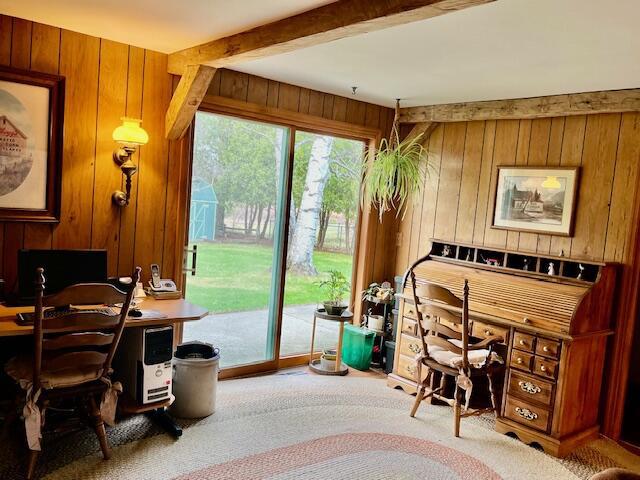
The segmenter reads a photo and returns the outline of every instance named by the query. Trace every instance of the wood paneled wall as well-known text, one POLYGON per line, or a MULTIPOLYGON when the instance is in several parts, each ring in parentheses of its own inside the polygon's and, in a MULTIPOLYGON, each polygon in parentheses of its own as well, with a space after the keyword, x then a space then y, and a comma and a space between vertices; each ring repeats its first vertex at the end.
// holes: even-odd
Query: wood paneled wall
POLYGON ((173 77, 167 73, 167 57, 163 54, 20 19, 2 16, 0 20, 0 63, 18 68, 62 75, 66 78, 63 155, 61 217, 59 224, 6 223, 0 226, 0 242, 2 254, 0 274, 6 281, 6 290, 14 287, 16 275, 16 251, 21 248, 108 248, 109 274, 130 274, 135 263, 147 269, 150 263, 160 263, 164 272, 174 272, 175 256, 171 247, 175 241, 177 223, 166 222, 170 214, 164 207, 179 208, 172 196, 178 187, 179 176, 173 174, 174 166, 169 157, 169 144, 164 138, 164 115, 171 95, 173 77), (141 118, 150 138, 149 143, 141 148, 135 159, 140 169, 133 178, 132 203, 121 210, 111 204, 111 192, 122 187, 122 174, 111 158, 115 145, 110 135, 124 115, 141 118))
POLYGON ((434 238, 546 254, 561 255, 600 261, 626 262, 630 255, 628 240, 633 214, 634 193, 638 179, 640 160, 640 113, 623 113, 538 119, 465 122, 441 124, 432 134, 427 145, 433 167, 424 187, 422 198, 411 206, 399 226, 399 246, 394 259, 394 271, 401 275, 411 262, 428 253, 430 246, 429 239, 434 238), (581 172, 573 237, 513 232, 491 228, 498 165, 565 166, 581 166, 581 172))
MULTIPOLYGON (((17 271, 16 254, 19 248, 107 248, 110 275, 128 275, 135 265, 141 265, 146 279, 150 263, 159 263, 165 275, 179 278, 189 178, 190 151, 188 141, 167 142, 164 133, 164 116, 177 80, 167 73, 167 56, 160 53, 8 16, 0 16, 0 64, 28 70, 64 75, 66 79, 63 155, 61 219, 58 225, 27 223, 0 223, 0 278, 5 279, 5 290, 14 289, 17 271), (121 210, 111 204, 111 193, 123 185, 122 174, 111 158, 115 145, 110 135, 124 115, 140 118, 151 139, 134 157, 139 169, 133 178, 132 203, 121 210)), ((219 70, 211 87, 216 95, 388 130, 392 117, 390 109, 227 70, 219 70)))

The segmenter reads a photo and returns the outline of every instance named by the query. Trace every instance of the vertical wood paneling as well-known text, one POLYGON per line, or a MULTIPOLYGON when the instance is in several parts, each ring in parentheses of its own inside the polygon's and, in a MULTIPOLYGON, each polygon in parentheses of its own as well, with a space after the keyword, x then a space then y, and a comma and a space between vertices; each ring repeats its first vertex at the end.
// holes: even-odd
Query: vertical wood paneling
MULTIPOLYGON (((629 255, 626 245, 631 227, 633 192, 640 175, 640 113, 625 113, 527 120, 487 121, 482 132, 472 121, 454 134, 454 123, 441 125, 432 134, 429 148, 433 150, 435 141, 443 141, 443 146, 439 177, 427 182, 422 201, 422 216, 419 226, 419 256, 429 253, 429 238, 473 243, 489 247, 506 247, 510 249, 597 260, 627 262, 629 255), (579 184, 574 237, 567 237, 505 231, 491 228, 496 182, 497 166, 510 164, 536 166, 582 166, 579 184), (459 192, 455 186, 461 164, 462 170, 459 192), (432 195, 427 194, 435 181, 440 184, 432 195), (437 214, 434 228, 432 214, 435 210, 437 214), (464 141, 464 151, 458 146, 464 141), (451 207, 457 203, 457 210, 451 207), (455 231, 450 228, 455 223, 455 231)), ((402 273, 408 265, 416 224, 411 216, 398 223, 397 227, 402 239, 395 258, 388 263, 395 264, 395 273, 402 273)), ((436 148, 432 153, 432 158, 439 159, 436 148)))
POLYGON ((438 192, 442 160, 444 132, 444 126, 440 124, 432 133, 426 146, 429 164, 423 192, 422 201, 423 206, 420 227, 418 253, 418 257, 425 255, 429 248, 429 239, 434 236, 434 232, 436 213, 438 192))
POLYGON ((463 160, 467 122, 457 122, 445 124, 438 193, 438 197, 447 200, 437 203, 434 232, 434 238, 454 238, 455 234, 463 160))
POLYGON ((607 225, 609 216, 609 204, 612 188, 621 116, 620 114, 588 115, 585 136, 580 186, 579 205, 576 216, 576 223, 575 232, 571 247, 571 256, 602 260, 604 256, 607 225))
POLYGON ((12 32, 13 26, 12 18, 4 15, 0 15, 0 64, 5 65, 10 65, 12 32))
POLYGON ((267 79, 262 78, 254 76, 250 76, 248 80, 248 88, 247 101, 253 103, 266 106, 267 105, 268 89, 269 85, 267 79))
MULTIPOLYGON (((168 145, 164 138, 164 115, 171 96, 171 76, 167 74, 167 56, 147 50, 145 59, 142 114, 142 121, 149 135, 149 142, 140 153, 139 164, 137 201, 138 205, 136 223, 134 254, 135 262, 147 270, 152 263, 162 264, 163 256, 166 204, 168 165, 168 145), (147 102, 146 99, 155 99, 147 102)), ((235 78, 241 82, 240 77, 235 78)))
POLYGON ((455 240, 468 243, 473 241, 474 222, 476 214, 478 185, 479 184, 482 156, 485 122, 469 122, 466 133, 465 140, 465 146, 461 179, 459 199, 457 209, 458 214, 456 219, 455 240))
MULTIPOLYGON (((120 275, 128 275, 134 269, 134 251, 136 220, 138 204, 138 185, 139 175, 134 175, 132 181, 131 194, 133 201, 128 207, 120 210, 118 258, 118 271, 120 275)), ((142 119, 145 50, 135 47, 129 47, 128 75, 127 80, 126 113, 127 117, 142 119)), ((139 150, 134 155, 132 160, 139 166, 139 150)), ((124 188, 124 179, 121 179, 121 188, 124 188)))
POLYGON ((122 187, 122 174, 113 161, 114 144, 111 133, 121 122, 121 117, 125 116, 126 105, 129 50, 127 45, 107 40, 101 40, 97 116, 95 181, 93 191, 94 196, 91 235, 91 248, 108 249, 108 271, 110 275, 117 275, 119 236, 120 209, 112 206, 111 194, 122 187))
POLYGON ((473 237, 474 243, 483 244, 484 239, 486 219, 488 214, 489 200, 489 193, 493 170, 493 155, 497 122, 493 120, 486 122, 483 141, 482 156, 482 161, 478 189, 476 212, 473 237))
POLYGON ((287 84, 281 83, 280 86, 278 102, 278 108, 286 110, 295 111, 295 112, 299 111, 300 95, 300 87, 295 86, 287 84))
POLYGON ((60 74, 66 76, 62 189, 64 197, 61 207, 61 221, 54 231, 53 244, 55 248, 88 248, 90 243, 92 220, 95 148, 100 42, 98 38, 63 30, 61 41, 60 64, 60 74))
POLYGON ((11 66, 16 68, 25 69, 29 69, 31 61, 31 44, 32 22, 26 20, 15 18, 13 21, 11 48, 11 66))
POLYGON ((628 233, 631 228, 633 219, 633 193, 636 187, 640 166, 640 113, 624 113, 622 117, 620 128, 619 140, 611 201, 610 212, 607 228, 607 233, 604 258, 622 263, 626 259, 628 233))

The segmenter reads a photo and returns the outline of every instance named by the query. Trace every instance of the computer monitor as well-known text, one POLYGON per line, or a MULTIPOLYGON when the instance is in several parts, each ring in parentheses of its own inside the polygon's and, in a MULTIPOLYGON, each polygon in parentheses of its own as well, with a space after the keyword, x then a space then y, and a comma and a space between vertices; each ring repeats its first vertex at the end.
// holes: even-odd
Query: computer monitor
POLYGON ((18 255, 18 300, 22 302, 35 298, 35 289, 34 285, 36 269, 40 267, 44 268, 45 286, 45 295, 56 293, 71 285, 78 283, 103 283, 107 281, 107 251, 103 249, 79 250, 19 250, 18 255))

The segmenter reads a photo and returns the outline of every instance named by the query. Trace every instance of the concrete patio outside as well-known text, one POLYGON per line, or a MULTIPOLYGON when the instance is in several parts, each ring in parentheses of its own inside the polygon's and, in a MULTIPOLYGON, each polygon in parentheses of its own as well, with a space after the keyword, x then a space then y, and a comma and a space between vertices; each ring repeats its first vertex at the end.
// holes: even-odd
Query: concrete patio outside
MULTIPOLYGON (((220 363, 222 368, 264 361, 266 356, 268 320, 268 310, 262 310, 214 314, 210 315, 199 321, 185 323, 184 332, 184 341, 200 340, 211 344, 220 349, 220 363)), ((316 304, 284 307, 283 314, 281 356, 285 356, 309 352, 313 319, 316 304)), ((319 320, 316 329, 315 350, 337 346, 338 323, 319 320)))

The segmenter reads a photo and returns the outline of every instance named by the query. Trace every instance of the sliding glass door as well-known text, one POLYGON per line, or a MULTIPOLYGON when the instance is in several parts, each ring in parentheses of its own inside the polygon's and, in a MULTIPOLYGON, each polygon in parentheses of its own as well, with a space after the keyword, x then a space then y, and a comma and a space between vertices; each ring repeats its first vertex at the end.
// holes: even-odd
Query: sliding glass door
MULTIPOLYGON (((319 284, 333 270, 351 280, 357 218, 361 165, 364 149, 364 142, 298 130, 291 126, 283 126, 201 111, 197 113, 195 123, 189 227, 189 243, 197 245, 197 275, 187 275, 186 299, 209 309, 210 315, 201 321, 185 323, 183 341, 202 340, 213 344, 221 349, 221 367, 234 374, 247 373, 278 367, 279 358, 308 354, 314 308, 324 300, 319 284)), ((324 325, 317 330, 316 341, 318 349, 335 346, 338 330, 324 325)))
MULTIPOLYGON (((319 284, 333 272, 337 272, 351 282, 356 229, 359 207, 358 203, 364 142, 302 131, 297 131, 295 135, 295 151, 290 206, 290 222, 280 355, 287 356, 309 353, 313 317, 314 311, 326 298, 326 293, 319 284)), ((315 341, 316 351, 336 346, 338 331, 337 322, 320 322, 317 326, 315 341)), ((345 304, 349 301, 350 293, 344 291, 345 304)))
POLYGON ((288 160, 288 128, 198 111, 195 122, 189 231, 189 242, 197 245, 197 268, 195 276, 187 275, 186 299, 209 309, 211 314, 202 321, 186 323, 183 339, 209 341, 221 350, 221 367, 228 367, 274 361, 277 310, 275 290, 278 279, 283 223, 281 214, 285 173, 288 160))

